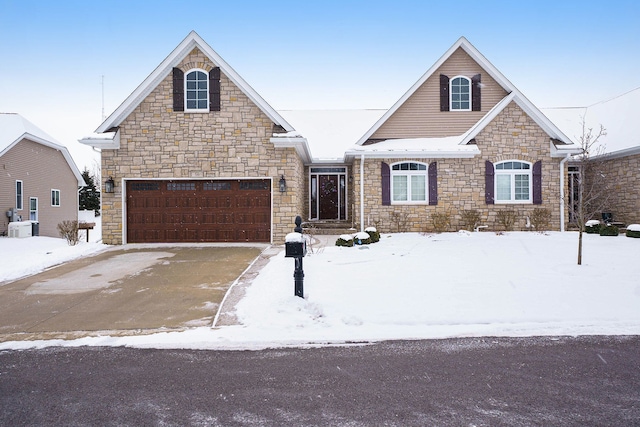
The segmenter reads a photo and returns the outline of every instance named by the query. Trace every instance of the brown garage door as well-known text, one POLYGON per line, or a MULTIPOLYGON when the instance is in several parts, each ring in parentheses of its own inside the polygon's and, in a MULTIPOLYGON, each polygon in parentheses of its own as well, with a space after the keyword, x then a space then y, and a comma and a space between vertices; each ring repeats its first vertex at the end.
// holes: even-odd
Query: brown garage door
POLYGON ((270 242, 271 202, 270 180, 242 180, 144 181, 127 181, 127 243, 168 242, 270 242))

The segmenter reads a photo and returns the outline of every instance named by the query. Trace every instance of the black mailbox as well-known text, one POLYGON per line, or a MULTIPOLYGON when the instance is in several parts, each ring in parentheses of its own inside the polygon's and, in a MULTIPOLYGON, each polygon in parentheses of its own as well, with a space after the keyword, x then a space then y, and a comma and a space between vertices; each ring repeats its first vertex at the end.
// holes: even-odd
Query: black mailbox
POLYGON ((295 258, 300 257, 304 257, 307 251, 306 246, 306 241, 295 241, 285 242, 285 257, 291 257, 295 258))

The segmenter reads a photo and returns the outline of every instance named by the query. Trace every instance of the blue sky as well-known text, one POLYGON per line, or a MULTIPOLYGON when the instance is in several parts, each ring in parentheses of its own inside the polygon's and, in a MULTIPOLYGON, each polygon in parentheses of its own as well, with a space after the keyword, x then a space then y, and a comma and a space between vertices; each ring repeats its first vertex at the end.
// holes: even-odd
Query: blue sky
POLYGON ((102 121, 102 79, 104 75, 104 106, 107 117, 190 32, 194 30, 276 109, 389 108, 460 36, 464 36, 538 107, 590 105, 640 86, 640 3, 635 0, 615 1, 566 0, 544 1, 388 1, 216 1, 90 1, 0 0, 0 111, 20 113, 70 148, 82 170, 86 150, 75 141, 96 129, 102 121))

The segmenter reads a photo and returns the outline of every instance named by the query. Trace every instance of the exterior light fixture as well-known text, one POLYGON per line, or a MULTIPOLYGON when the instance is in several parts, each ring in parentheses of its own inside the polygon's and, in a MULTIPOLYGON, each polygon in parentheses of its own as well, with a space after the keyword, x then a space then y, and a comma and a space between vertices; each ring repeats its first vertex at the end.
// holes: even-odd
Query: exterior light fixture
POLYGON ((105 185, 105 193, 114 193, 115 183, 112 177, 110 176, 108 180, 106 180, 105 185))
POLYGON ((286 181, 284 175, 282 175, 279 181, 279 191, 282 192, 286 192, 286 181))

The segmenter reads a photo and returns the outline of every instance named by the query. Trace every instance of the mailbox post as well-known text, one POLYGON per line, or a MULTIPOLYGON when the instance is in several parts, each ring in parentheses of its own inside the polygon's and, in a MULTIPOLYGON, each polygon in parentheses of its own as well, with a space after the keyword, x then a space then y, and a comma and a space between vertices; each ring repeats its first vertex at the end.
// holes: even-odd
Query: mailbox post
POLYGON ((302 234, 302 230, 301 226, 302 220, 300 216, 297 216, 295 220, 296 227, 293 233, 288 234, 285 239, 285 257, 289 257, 294 258, 295 262, 294 277, 294 295, 299 297, 304 298, 303 287, 304 279, 303 262, 302 258, 306 255, 306 241, 302 234))

